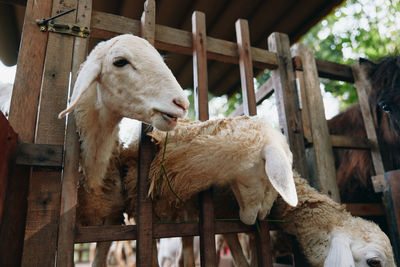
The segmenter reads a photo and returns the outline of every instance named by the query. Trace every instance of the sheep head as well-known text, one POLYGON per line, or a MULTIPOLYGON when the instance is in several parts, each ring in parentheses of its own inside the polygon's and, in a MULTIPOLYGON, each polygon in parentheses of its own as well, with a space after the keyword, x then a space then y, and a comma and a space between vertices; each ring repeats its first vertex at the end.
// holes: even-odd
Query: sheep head
POLYGON ((83 64, 76 80, 69 106, 59 114, 60 118, 72 111, 86 92, 90 90, 97 90, 98 101, 99 107, 106 108, 113 114, 120 117, 126 117, 149 123, 161 130, 168 131, 173 129, 177 123, 177 118, 185 117, 189 103, 182 89, 156 49, 144 39, 126 33, 104 42, 99 43, 89 55, 83 64))
POLYGON ((353 217, 351 221, 347 223, 342 227, 333 231, 331 235, 330 245, 328 254, 324 264, 325 267, 342 266, 367 267, 393 267, 395 266, 393 254, 389 239, 376 224, 362 219, 353 217))
POLYGON ((254 176, 257 177, 264 177, 261 179, 241 179, 232 185, 232 189, 239 204, 240 208, 240 220, 246 224, 254 224, 257 218, 264 219, 269 212, 278 195, 282 196, 283 200, 291 206, 296 206, 298 201, 292 168, 292 163, 293 157, 285 138, 280 132, 264 124, 265 130, 264 136, 268 136, 268 141, 261 150, 260 157, 262 160, 256 165, 247 174, 242 174, 242 177, 254 176))

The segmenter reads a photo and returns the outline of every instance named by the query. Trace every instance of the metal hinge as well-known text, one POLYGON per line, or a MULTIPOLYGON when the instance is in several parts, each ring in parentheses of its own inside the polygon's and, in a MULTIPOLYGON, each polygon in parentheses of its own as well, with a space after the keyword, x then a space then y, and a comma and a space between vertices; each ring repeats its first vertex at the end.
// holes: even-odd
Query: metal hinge
POLYGON ((54 19, 65 15, 75 10, 76 9, 72 9, 65 12, 59 14, 53 17, 47 19, 37 20, 37 23, 40 29, 40 31, 44 32, 49 31, 47 32, 52 32, 64 34, 67 34, 79 37, 85 38, 89 37, 90 31, 87 27, 81 26, 77 24, 72 23, 68 23, 60 22, 62 23, 54 22, 54 19))

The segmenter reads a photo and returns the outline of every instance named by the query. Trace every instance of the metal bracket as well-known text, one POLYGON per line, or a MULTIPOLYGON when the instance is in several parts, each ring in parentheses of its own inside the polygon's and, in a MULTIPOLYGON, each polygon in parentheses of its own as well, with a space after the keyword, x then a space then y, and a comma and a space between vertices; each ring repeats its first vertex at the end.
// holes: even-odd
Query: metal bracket
POLYGON ((44 32, 48 31, 49 32, 53 32, 57 33, 73 35, 73 36, 85 38, 89 37, 90 31, 87 27, 81 26, 77 24, 71 23, 62 23, 54 22, 54 19, 65 15, 75 10, 76 9, 72 9, 65 12, 59 14, 53 17, 46 19, 38 20, 36 21, 38 26, 39 26, 40 31, 44 32))

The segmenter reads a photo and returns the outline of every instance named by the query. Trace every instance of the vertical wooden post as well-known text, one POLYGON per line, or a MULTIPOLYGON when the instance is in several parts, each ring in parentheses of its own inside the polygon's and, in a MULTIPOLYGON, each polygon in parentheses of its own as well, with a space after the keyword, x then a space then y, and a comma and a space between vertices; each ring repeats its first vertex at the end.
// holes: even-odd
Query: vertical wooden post
MULTIPOLYGON (((209 116, 208 109, 208 80, 207 76, 206 33, 205 13, 195 11, 192 16, 193 53, 193 63, 194 89, 196 116, 197 119, 203 121, 207 120, 209 116)), ((200 223, 199 227, 200 237, 200 259, 202 267, 216 266, 216 261, 214 219, 214 209, 212 199, 212 190, 199 193, 200 209, 200 223)))
MULTIPOLYGON (((359 63, 352 66, 353 75, 358 96, 363 119, 368 139, 370 140, 373 145, 371 148, 371 154, 375 172, 378 177, 384 174, 384 167, 382 158, 380 153, 378 141, 368 99, 367 91, 370 91, 370 83, 366 77, 365 72, 361 69, 359 63)), ((387 188, 383 193, 382 202, 384 204, 386 216, 388 222, 389 236, 395 250, 395 254, 396 260, 399 260, 400 256, 397 249, 399 249, 400 243, 399 238, 399 234, 397 230, 396 216, 394 213, 394 208, 393 204, 391 183, 392 181, 388 179, 392 176, 388 173, 384 175, 387 188)), ((393 176, 397 172, 391 172, 393 176)), ((398 173, 396 178, 399 176, 398 173)))
MULTIPOLYGON (((60 203, 60 189, 61 171, 48 168, 41 168, 43 169, 33 171, 31 175, 27 218, 24 247, 22 261, 22 266, 49 266, 54 265, 57 242, 57 238, 60 203)), ((46 144, 64 144, 65 124, 65 120, 58 120, 57 115, 64 108, 67 101, 67 96, 72 57, 73 43, 74 37, 55 33, 49 34, 42 83, 42 88, 40 98, 40 107, 38 115, 36 130, 35 143, 46 144)), ((77 0, 58 1, 53 0, 52 15, 56 15, 61 11, 66 11, 77 6, 77 0)), ((75 22, 76 15, 72 13, 59 18, 58 21, 67 22, 75 22)), ((39 32, 35 34, 43 34, 39 32)))
MULTIPOLYGON (((21 142, 27 142, 32 143, 34 140, 36 125, 36 121, 44 62, 44 57, 47 45, 48 33, 40 33, 36 24, 36 20, 51 16, 52 1, 48 0, 40 1, 28 0, 25 14, 23 30, 18 58, 17 69, 10 109, 9 121, 14 130, 20 135, 18 137, 21 142)), ((21 266, 22 253, 24 238, 27 207, 27 199, 31 169, 30 167, 20 167, 15 170, 8 186, 7 201, 13 205, 6 205, 4 212, 9 219, 1 225, 0 234, 0 266, 21 266)))
POLYGON ((303 44, 296 44, 292 49, 292 55, 300 57, 303 71, 303 83, 304 87, 299 89, 304 90, 305 99, 303 100, 302 111, 309 117, 310 131, 313 143, 313 148, 315 157, 317 173, 312 182, 318 185, 319 190, 330 197, 337 202, 340 202, 340 196, 336 178, 336 173, 333 152, 327 122, 326 122, 324 106, 320 88, 319 79, 315 59, 312 50, 303 44))
MULTIPOLYGON (((76 213, 78 182, 79 173, 78 169, 79 165, 79 155, 80 151, 74 116, 73 114, 69 114, 68 116, 64 150, 64 165, 61 192, 61 201, 57 253, 57 267, 63 267, 74 266, 74 242, 76 219, 76 213)), ((70 94, 72 94, 72 89, 77 76, 80 65, 86 58, 89 40, 88 38, 84 38, 76 37, 74 43, 74 48, 72 62, 72 80, 70 94)), ((92 0, 80 0, 78 6, 76 20, 79 25, 90 28, 90 23, 92 11, 92 0)))
POLYGON ((256 115, 256 101, 254 89, 253 75, 252 58, 250 49, 251 49, 250 39, 249 32, 249 28, 247 20, 242 19, 238 19, 235 24, 236 34, 238 47, 240 72, 241 82, 243 101, 244 115, 256 115))
MULTIPOLYGON (((153 129, 142 122, 141 127, 141 133, 139 145, 139 157, 138 180, 138 195, 137 208, 138 212, 137 231, 137 251, 136 262, 139 267, 148 267, 152 266, 153 260, 153 239, 152 206, 152 200, 148 197, 149 183, 149 171, 151 163, 154 157, 154 147, 147 133, 153 129)), ((144 10, 141 19, 141 36, 149 41, 154 46, 155 28, 155 0, 147 0, 144 4, 144 10)))
MULTIPOLYGON (((238 19, 235 24, 238 47, 239 59, 243 100, 243 107, 245 115, 257 115, 255 94, 254 90, 253 71, 251 53, 250 49, 251 49, 249 29, 247 20, 238 19)), ((258 266, 267 267, 272 266, 272 253, 270 247, 269 227, 267 222, 263 221, 257 221, 258 226, 255 234, 256 238, 257 258, 258 266)))
POLYGON ((294 167, 304 178, 308 178, 305 151, 303 129, 301 115, 299 107, 299 101, 295 81, 295 77, 290 50, 290 45, 288 36, 286 34, 278 33, 272 33, 268 38, 268 46, 270 51, 277 53, 278 59, 278 67, 276 70, 272 70, 271 77, 273 81, 278 108, 280 126, 286 136, 287 139, 293 154, 294 162, 294 167))
POLYGON ((370 109, 368 98, 367 91, 370 86, 369 82, 364 73, 360 68, 359 64, 352 65, 352 70, 359 100, 359 104, 361 109, 363 119, 367 135, 367 137, 374 145, 371 150, 372 159, 376 175, 384 175, 384 168, 382 158, 379 149, 378 141, 374 124, 370 109))

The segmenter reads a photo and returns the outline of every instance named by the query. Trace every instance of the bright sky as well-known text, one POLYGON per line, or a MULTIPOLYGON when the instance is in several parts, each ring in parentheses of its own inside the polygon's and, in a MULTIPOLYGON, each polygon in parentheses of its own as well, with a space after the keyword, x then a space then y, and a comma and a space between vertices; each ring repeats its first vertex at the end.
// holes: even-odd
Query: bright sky
POLYGON ((16 69, 16 66, 10 67, 5 66, 0 59, 0 82, 7 83, 13 83, 14 81, 16 69))

